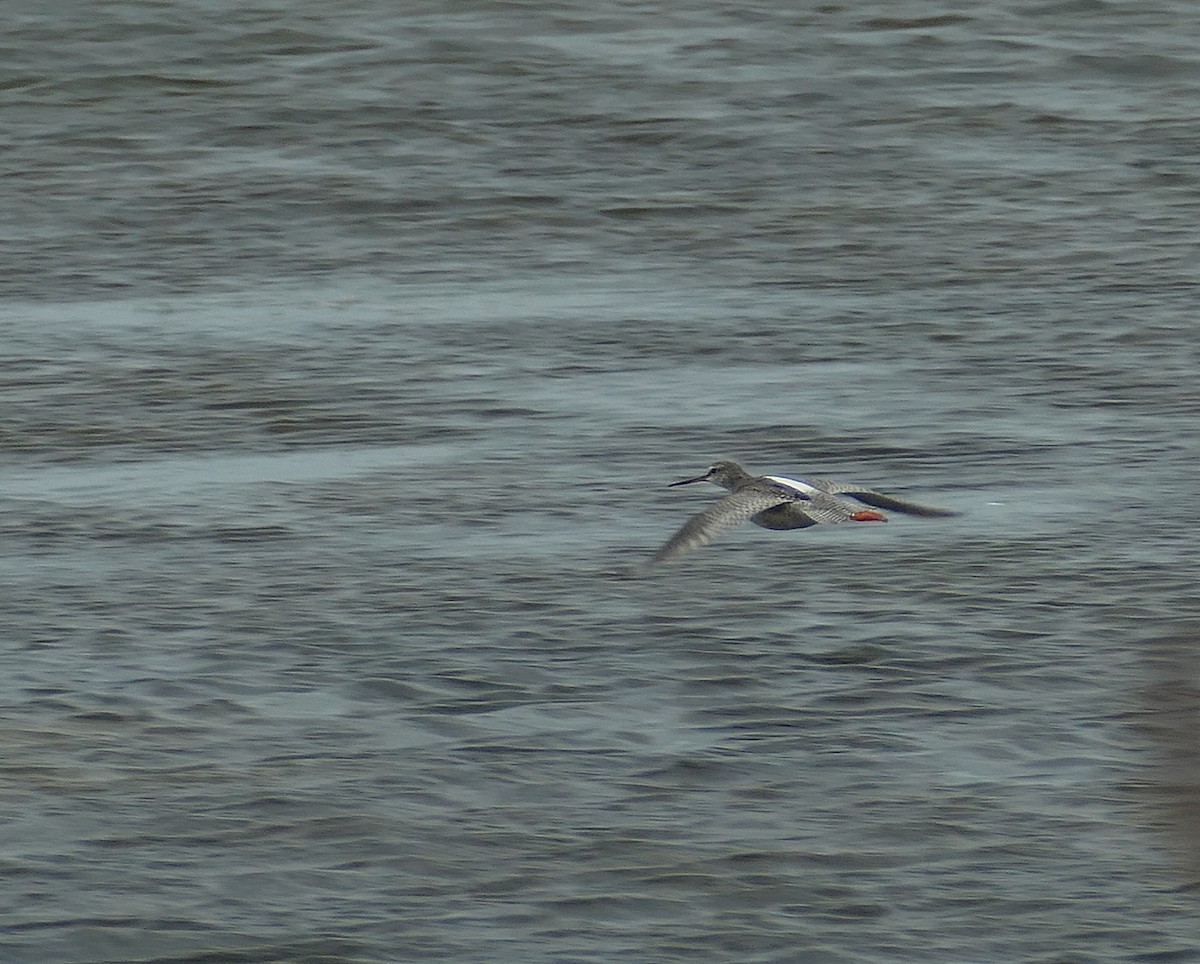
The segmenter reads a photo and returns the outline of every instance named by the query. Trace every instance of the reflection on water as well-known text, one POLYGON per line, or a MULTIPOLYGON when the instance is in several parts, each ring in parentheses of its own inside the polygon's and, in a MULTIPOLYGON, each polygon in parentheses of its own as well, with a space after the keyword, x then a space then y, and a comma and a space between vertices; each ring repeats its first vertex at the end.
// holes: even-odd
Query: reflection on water
POLYGON ((1138 720, 1138 728, 1152 739, 1153 754, 1152 794, 1162 805, 1173 830, 1172 844, 1193 876, 1200 874, 1200 708, 1200 631, 1157 638, 1147 644, 1146 658, 1151 671, 1151 680, 1145 688, 1145 715, 1138 720))

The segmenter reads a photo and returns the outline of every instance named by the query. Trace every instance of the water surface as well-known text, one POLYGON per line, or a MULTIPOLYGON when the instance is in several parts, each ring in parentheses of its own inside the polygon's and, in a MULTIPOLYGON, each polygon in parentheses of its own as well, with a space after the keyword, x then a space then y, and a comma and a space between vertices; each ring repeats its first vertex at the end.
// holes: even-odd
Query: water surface
POLYGON ((917 4, 779 10, 706 4, 436 5, 198 4, 109 3, 97 15, 15 6, 0 68, 5 123, 0 412, 0 600, 5 614, 0 862, 10 886, 0 943, 9 961, 1059 961, 1200 959, 1195 882, 1197 568, 1188 521, 1196 512, 1195 117, 1200 72, 1184 4, 1001 3, 984 12, 934 14, 917 4), (728 456, 764 472, 846 478, 961 510, 963 516, 775 533, 747 527, 669 566, 647 567, 652 551, 719 491, 665 486, 728 456))

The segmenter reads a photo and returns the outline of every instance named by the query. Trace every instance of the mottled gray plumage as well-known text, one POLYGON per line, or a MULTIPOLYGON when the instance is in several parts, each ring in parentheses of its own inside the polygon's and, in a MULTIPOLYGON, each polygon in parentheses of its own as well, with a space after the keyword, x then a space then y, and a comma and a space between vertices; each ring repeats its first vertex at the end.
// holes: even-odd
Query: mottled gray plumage
POLYGON ((807 479, 808 483, 832 495, 847 495, 859 502, 877 508, 924 517, 950 517, 958 515, 957 511, 930 505, 900 497, 890 495, 857 485, 843 485, 820 479, 807 479))
POLYGON ((708 480, 732 492, 687 521, 654 555, 654 562, 666 561, 692 549, 708 544, 725 531, 747 520, 765 528, 779 530, 802 528, 821 523, 887 521, 880 508, 928 517, 956 515, 954 511, 926 505, 859 486, 844 486, 824 480, 801 480, 772 476, 753 476, 733 460, 723 460, 713 464, 704 475, 670 484, 676 486, 708 480), (841 496, 847 496, 873 509, 865 509, 841 496))

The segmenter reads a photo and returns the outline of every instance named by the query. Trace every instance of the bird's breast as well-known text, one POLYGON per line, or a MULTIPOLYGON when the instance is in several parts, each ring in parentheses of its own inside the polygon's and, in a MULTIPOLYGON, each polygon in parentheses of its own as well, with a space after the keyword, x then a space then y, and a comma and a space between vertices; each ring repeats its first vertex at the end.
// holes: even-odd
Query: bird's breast
POLYGON ((797 503, 785 503, 762 511, 752 517, 751 521, 761 527, 774 530, 788 530, 809 527, 817 522, 802 511, 797 503))

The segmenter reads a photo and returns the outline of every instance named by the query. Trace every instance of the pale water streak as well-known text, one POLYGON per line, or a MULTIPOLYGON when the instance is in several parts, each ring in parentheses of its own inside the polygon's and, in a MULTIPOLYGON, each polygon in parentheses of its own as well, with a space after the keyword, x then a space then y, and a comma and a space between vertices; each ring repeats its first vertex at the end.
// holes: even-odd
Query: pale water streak
POLYGON ((0 951, 11 961, 1139 961, 1200 959, 1194 807, 1198 627, 1196 517, 1195 114, 1200 75, 1187 4, 1003 3, 965 14, 913 4, 769 9, 708 4, 473 5, 128 3, 82 13, 15 4, 0 63, 5 126, 0 378, 0 604, 3 608, 0 951), (961 517, 769 532, 746 526, 668 567, 646 568, 651 552, 710 497, 665 486, 725 456, 781 476, 845 478, 961 511, 961 517))

